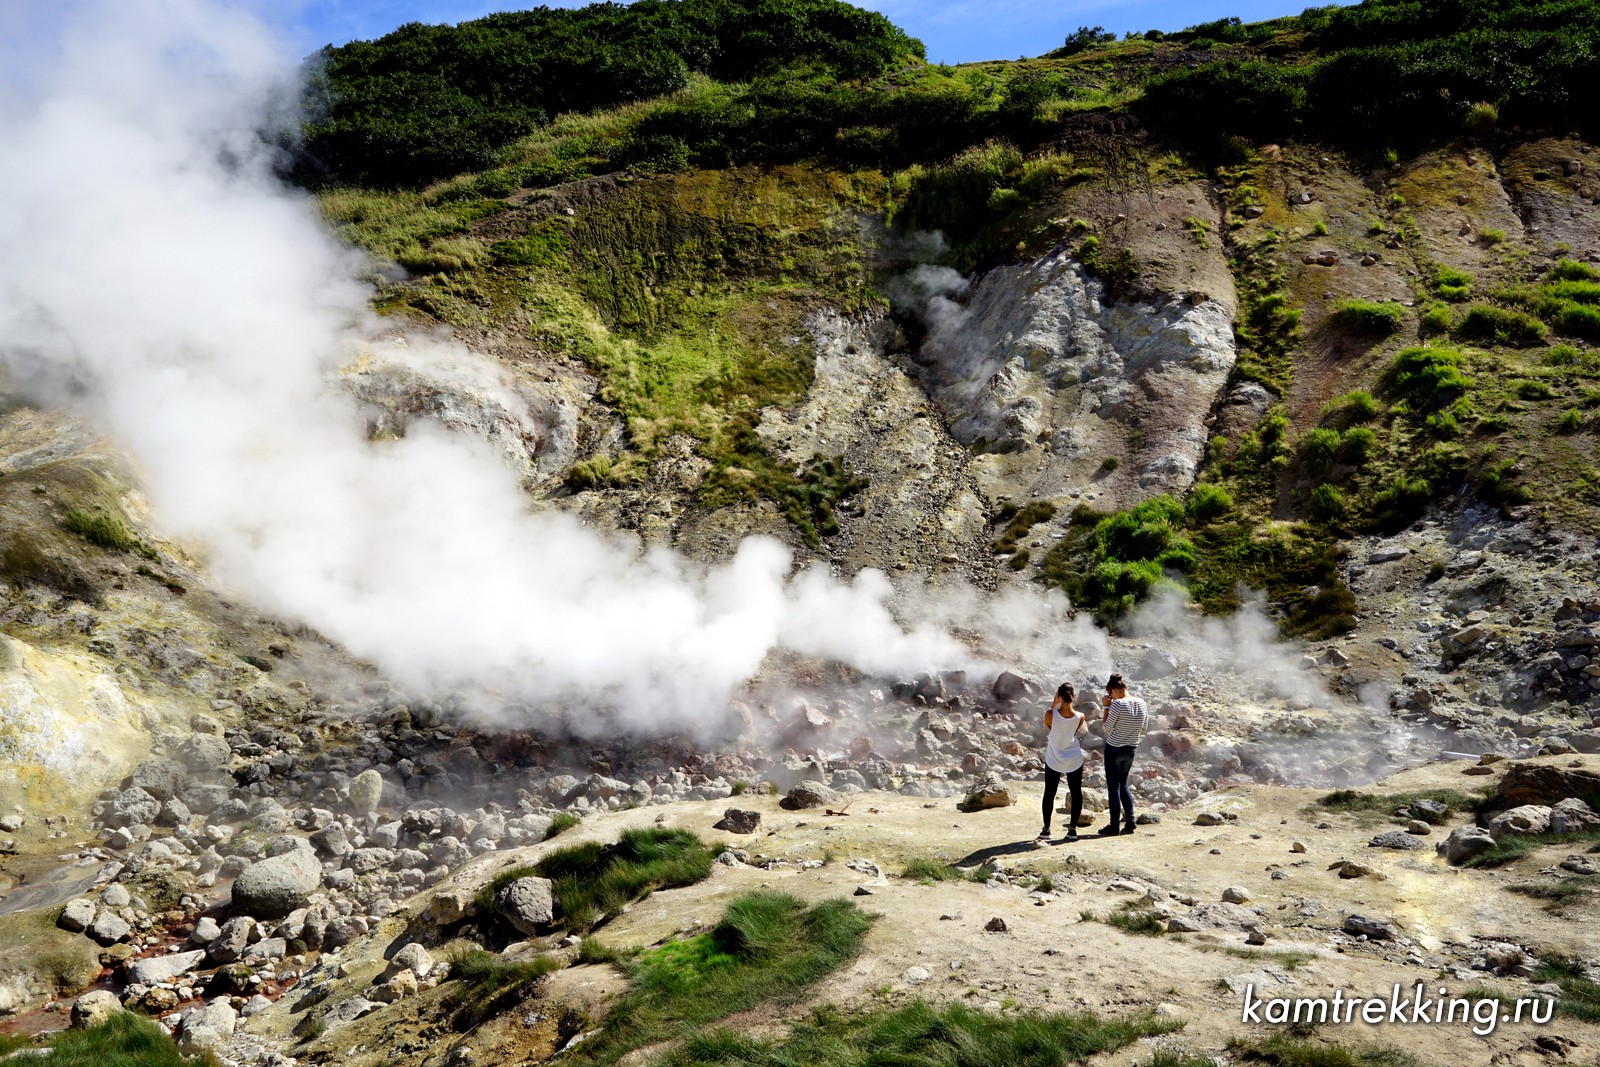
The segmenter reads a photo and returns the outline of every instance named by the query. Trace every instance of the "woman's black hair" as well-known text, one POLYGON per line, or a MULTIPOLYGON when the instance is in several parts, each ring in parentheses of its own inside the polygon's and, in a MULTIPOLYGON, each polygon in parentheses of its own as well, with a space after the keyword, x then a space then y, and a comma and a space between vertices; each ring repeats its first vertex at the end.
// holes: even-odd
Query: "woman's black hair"
POLYGON ((1056 696, 1070 705, 1075 698, 1075 689, 1070 683, 1062 683, 1058 688, 1056 692, 1056 696))
POLYGON ((1123 677, 1119 672, 1111 674, 1106 686, 1108 691, 1115 689, 1126 689, 1126 684, 1123 677))

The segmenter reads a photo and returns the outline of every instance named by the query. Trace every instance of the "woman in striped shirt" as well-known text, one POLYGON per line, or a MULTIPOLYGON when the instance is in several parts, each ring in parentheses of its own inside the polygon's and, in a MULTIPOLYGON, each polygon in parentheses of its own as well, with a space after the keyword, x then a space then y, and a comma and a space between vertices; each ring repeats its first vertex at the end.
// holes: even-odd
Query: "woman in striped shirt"
POLYGON ((1142 699, 1128 696, 1127 686, 1121 674, 1111 674, 1106 687, 1106 695, 1102 701, 1105 710, 1103 720, 1105 735, 1104 757, 1108 791, 1110 823, 1098 832, 1104 836, 1134 833, 1135 821, 1129 779, 1137 746, 1146 729, 1148 707, 1142 699))

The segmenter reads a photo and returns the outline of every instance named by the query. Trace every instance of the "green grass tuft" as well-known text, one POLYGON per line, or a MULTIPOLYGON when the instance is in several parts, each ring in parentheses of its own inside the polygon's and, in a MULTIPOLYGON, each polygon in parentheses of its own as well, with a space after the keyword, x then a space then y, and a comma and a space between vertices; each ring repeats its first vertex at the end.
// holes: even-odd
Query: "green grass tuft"
POLYGON ((607 845, 592 842, 554 851, 540 860, 534 869, 537 874, 551 880, 559 924, 570 930, 586 929, 615 914, 625 905, 656 890, 690 885, 703 880, 710 875, 714 854, 689 831, 651 828, 624 831, 615 844, 607 845))
POLYGON ((131 1012, 119 1011, 112 1014, 101 1024, 87 1029, 62 1031, 50 1040, 48 1052, 10 1056, 10 1062, 45 1067, 211 1067, 216 1061, 208 1055, 184 1055, 156 1023, 131 1012))
POLYGON ((1332 309, 1331 318, 1336 325, 1351 332, 1369 336, 1382 337, 1392 334, 1399 330, 1403 320, 1403 309, 1399 304, 1355 299, 1339 301, 1332 309))
POLYGON ((71 508, 67 512, 62 523, 66 529, 93 544, 107 549, 153 556, 153 552, 142 542, 122 518, 105 512, 71 508))
POLYGON ((563 811, 554 816, 544 835, 544 840, 550 840, 579 825, 581 821, 580 817, 573 813, 563 811))
POLYGON ((453 953, 448 957, 451 979, 462 982, 458 997, 462 1002, 515 991, 545 975, 563 968, 563 961, 557 956, 541 955, 528 960, 510 960, 482 949, 475 948, 453 953))
POLYGON ((921 1067, 1059 1067, 1116 1051, 1142 1038, 1168 1033, 1181 1027, 1181 1022, 1146 1015, 1123 1019, 1103 1019, 1089 1013, 1021 1013, 1001 1015, 958 1004, 933 1005, 919 1000, 899 1007, 848 1014, 832 1007, 819 1009, 781 1041, 764 1041, 725 1029, 691 1037, 661 1061, 663 1067, 921 1067))
POLYGON ((1325 1043, 1300 1037, 1277 1034, 1261 1041, 1234 1040, 1229 1043, 1228 1050, 1240 1063, 1260 1064, 1264 1067, 1417 1067, 1418 1061, 1403 1051, 1385 1047, 1354 1047, 1336 1043, 1325 1043))

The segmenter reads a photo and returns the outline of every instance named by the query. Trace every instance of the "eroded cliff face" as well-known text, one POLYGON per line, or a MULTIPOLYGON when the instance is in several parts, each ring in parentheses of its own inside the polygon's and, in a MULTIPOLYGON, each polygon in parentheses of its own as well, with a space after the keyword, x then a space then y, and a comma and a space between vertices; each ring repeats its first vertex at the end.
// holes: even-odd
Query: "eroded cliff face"
POLYGON ((1055 497, 1092 490, 1102 507, 1121 506, 1161 492, 1184 493, 1193 482, 1205 450, 1207 418, 1235 362, 1231 304, 1214 297, 1158 294, 1146 301, 1118 301, 1064 249, 1031 262, 1002 267, 932 297, 925 306, 930 332, 914 358, 926 387, 948 421, 952 435, 976 454, 974 467, 989 498, 1055 497))

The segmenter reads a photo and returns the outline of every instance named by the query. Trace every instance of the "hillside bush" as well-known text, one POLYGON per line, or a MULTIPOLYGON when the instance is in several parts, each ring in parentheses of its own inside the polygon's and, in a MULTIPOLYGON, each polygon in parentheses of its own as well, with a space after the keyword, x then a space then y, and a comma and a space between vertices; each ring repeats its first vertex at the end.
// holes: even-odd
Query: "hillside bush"
POLYGON ((1323 427, 1319 427, 1311 430, 1302 441, 1300 450, 1302 459, 1308 472, 1314 475, 1324 474, 1330 469, 1339 453, 1341 440, 1339 431, 1323 427))
POLYGON ((1188 507, 1188 513, 1191 520, 1202 524, 1214 521, 1231 511, 1234 506, 1233 498, 1224 486, 1210 482, 1203 482, 1196 485, 1190 496, 1188 507))
POLYGON ((1418 406, 1425 408, 1442 406, 1471 385, 1471 381, 1461 370, 1462 352, 1458 349, 1442 346, 1418 346, 1405 349, 1397 354, 1392 364, 1391 373, 1395 390, 1418 406))
POLYGON ((1344 432, 1341 439, 1340 457, 1342 461, 1356 467, 1362 466, 1375 452, 1377 444, 1377 437, 1374 431, 1366 427, 1353 427, 1344 432))
POLYGON ((1382 407, 1369 391, 1358 389, 1336 396, 1326 404, 1323 410, 1323 417, 1345 425, 1367 422, 1377 417, 1382 407))
POLYGON ((1527 347, 1543 343, 1548 333, 1547 326, 1537 318, 1524 312, 1492 305, 1480 305, 1470 307, 1455 331, 1461 336, 1512 347, 1527 347))
POLYGON ((1403 310, 1399 304, 1355 299, 1348 299, 1336 303, 1331 313, 1332 321, 1341 327, 1356 333, 1372 336, 1388 336, 1399 329, 1403 320, 1403 310))
POLYGON ((615 844, 589 842, 553 851, 540 860, 531 872, 550 880, 560 925, 570 930, 580 930, 616 913, 625 905, 655 890, 688 885, 704 880, 711 872, 713 853, 690 831, 653 829, 624 830, 615 844))

